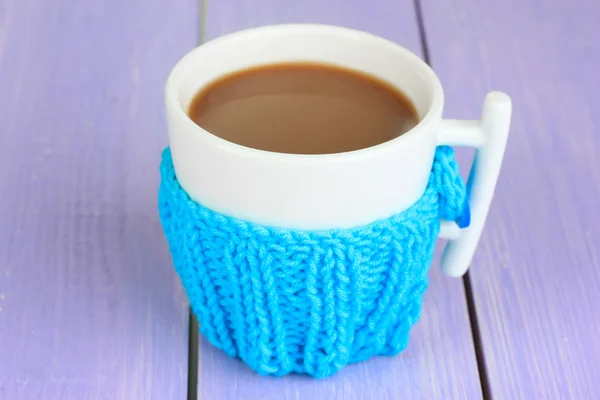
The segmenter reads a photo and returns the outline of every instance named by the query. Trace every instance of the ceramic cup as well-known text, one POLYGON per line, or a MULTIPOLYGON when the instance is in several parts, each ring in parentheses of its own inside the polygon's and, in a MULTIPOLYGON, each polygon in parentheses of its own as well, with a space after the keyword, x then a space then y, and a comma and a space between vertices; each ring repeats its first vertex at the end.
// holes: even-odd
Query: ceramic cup
POLYGON ((450 276, 459 276, 465 273, 471 261, 491 203, 505 150, 511 116, 511 100, 505 93, 492 92, 485 98, 481 120, 472 121, 443 120, 444 94, 439 79, 430 67, 416 55, 392 42, 367 33, 335 26, 294 24, 259 27, 223 36, 200 46, 188 53, 173 69, 166 85, 166 103, 169 139, 176 176, 181 186, 192 199, 217 212, 255 223, 285 228, 311 230, 356 227, 397 214, 407 209, 420 198, 426 188, 436 147, 442 145, 476 147, 476 152, 468 183, 472 222, 467 229, 459 229, 454 222, 443 221, 440 236, 450 240, 442 259, 442 270, 450 276), (197 126, 185 113, 197 91, 224 75, 254 66, 295 61, 310 61, 342 66, 364 72, 385 81, 403 92, 415 105, 420 121, 412 130, 390 141, 371 147, 343 153, 318 155, 284 154, 253 149, 226 141, 197 126))

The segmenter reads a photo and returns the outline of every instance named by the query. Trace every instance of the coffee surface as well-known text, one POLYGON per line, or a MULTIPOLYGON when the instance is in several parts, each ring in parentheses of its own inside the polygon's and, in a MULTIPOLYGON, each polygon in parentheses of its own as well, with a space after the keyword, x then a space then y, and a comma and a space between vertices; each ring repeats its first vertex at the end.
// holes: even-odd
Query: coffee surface
POLYGON ((207 131, 228 141, 244 146, 273 152, 303 154, 327 154, 344 152, 371 147, 398 137, 413 128, 418 122, 418 116, 414 106, 405 95, 383 81, 363 73, 335 66, 310 63, 291 63, 266 65, 243 70, 224 76, 205 87, 194 96, 187 113, 193 121, 207 131))

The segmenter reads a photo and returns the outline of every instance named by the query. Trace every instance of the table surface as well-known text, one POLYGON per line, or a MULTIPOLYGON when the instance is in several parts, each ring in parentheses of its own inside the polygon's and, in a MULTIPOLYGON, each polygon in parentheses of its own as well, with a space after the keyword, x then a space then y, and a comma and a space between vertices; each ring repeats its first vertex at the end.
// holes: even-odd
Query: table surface
MULTIPOLYGON (((453 0, 308 0, 289 2, 274 0, 87 0, 0 0, 0 199, 0 400, 37 399, 446 399, 599 399, 597 361, 600 357, 600 160, 600 115, 594 111, 600 103, 599 3, 595 0, 453 0), (477 119, 485 93, 498 88, 513 97, 514 117, 504 165, 488 221, 469 274, 462 279, 445 278, 434 265, 422 317, 413 330, 408 349, 396 357, 374 359, 347 367, 332 378, 317 380, 302 376, 261 378, 237 360, 230 359, 197 336, 197 325, 190 319, 186 296, 174 271, 157 216, 156 197, 160 151, 167 145, 162 92, 168 71, 179 58, 197 44, 229 32, 262 24, 312 22, 341 25, 375 33, 405 46, 428 61, 438 73, 446 91, 446 117, 477 119)), ((461 164, 469 164, 473 152, 460 149, 461 164)))

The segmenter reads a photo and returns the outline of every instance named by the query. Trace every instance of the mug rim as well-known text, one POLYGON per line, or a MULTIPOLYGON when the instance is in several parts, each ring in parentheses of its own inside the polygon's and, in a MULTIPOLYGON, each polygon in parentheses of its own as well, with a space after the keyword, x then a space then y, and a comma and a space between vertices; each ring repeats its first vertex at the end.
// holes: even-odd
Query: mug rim
MULTIPOLYGON (((197 46, 184 55, 175 65, 170 72, 166 83, 165 94, 166 106, 175 117, 181 118, 188 127, 220 147, 229 151, 240 155, 290 159, 314 161, 328 159, 339 161, 349 157, 370 157, 406 142, 414 138, 425 128, 437 120, 441 120, 444 101, 443 87, 437 75, 427 63, 410 50, 392 41, 367 32, 335 25, 321 24, 276 24, 261 26, 242 30, 223 35, 197 46), (413 128, 403 134, 392 139, 373 146, 335 153, 310 154, 277 152, 249 147, 226 140, 200 127, 190 118, 178 99, 180 82, 183 77, 181 71, 188 62, 198 53, 227 41, 235 40, 240 37, 250 35, 263 34, 268 35, 280 32, 283 30, 288 32, 296 30, 300 33, 308 30, 317 33, 342 35, 351 40, 369 40, 373 45, 384 46, 389 50, 397 52, 412 60, 426 76, 433 90, 433 96, 425 114, 413 128)), ((386 79, 382 79, 388 83, 401 90, 386 79)))

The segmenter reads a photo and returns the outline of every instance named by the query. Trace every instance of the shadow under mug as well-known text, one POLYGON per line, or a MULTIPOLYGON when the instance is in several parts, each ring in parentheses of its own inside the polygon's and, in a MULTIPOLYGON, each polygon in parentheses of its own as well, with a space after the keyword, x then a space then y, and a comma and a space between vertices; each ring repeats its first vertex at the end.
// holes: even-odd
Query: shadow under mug
POLYGON ((166 99, 169 142, 177 179, 190 198, 219 213, 262 225, 305 230, 320 230, 356 227, 393 216, 406 210, 424 194, 430 174, 436 147, 442 145, 476 147, 476 153, 467 185, 471 207, 471 225, 462 230, 452 221, 442 221, 440 237, 451 239, 442 258, 442 269, 447 275, 460 276, 465 273, 471 261, 489 209, 504 155, 511 117, 511 100, 505 93, 491 92, 485 99, 481 120, 472 121, 443 120, 444 93, 439 79, 429 66, 413 53, 394 43, 370 34, 335 26, 298 24, 266 26, 226 35, 194 49, 175 66, 167 82, 166 99), (415 105, 420 121, 412 130, 390 141, 368 148, 337 154, 311 155, 274 153, 241 146, 222 139, 200 128, 187 116, 186 111, 195 94, 221 76, 254 66, 297 61, 317 62, 347 67, 377 77, 403 92, 415 105))

